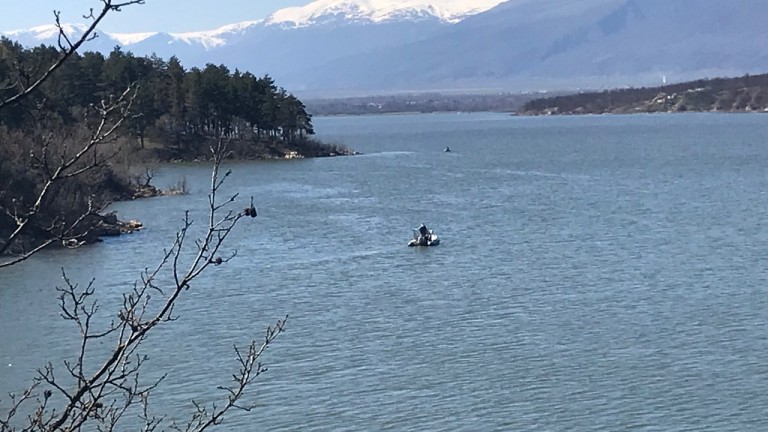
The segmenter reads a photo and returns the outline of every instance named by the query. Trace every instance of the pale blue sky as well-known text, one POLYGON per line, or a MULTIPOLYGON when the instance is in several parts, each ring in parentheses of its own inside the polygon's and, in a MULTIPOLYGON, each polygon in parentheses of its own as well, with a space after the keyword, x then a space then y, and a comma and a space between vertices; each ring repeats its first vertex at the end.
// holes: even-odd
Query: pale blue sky
MULTIPOLYGON (((101 30, 120 33, 158 31, 175 32, 209 30, 223 25, 244 21, 262 19, 278 9, 308 4, 313 0, 145 0, 145 4, 126 7, 122 12, 107 16, 102 23, 101 30)), ((99 9, 102 4, 101 0, 0 0, 3 4, 0 13, 0 31, 22 29, 54 22, 53 10, 60 10, 64 22, 83 22, 82 15, 87 14, 90 8, 99 9)))

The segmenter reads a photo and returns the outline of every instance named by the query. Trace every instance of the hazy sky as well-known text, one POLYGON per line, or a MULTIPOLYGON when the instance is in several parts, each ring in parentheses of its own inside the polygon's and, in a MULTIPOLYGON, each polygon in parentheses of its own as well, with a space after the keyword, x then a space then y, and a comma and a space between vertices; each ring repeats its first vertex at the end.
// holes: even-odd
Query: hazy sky
MULTIPOLYGON (((287 7, 305 5, 313 0, 145 0, 145 5, 134 5, 124 8, 122 12, 112 14, 106 17, 100 28, 105 31, 114 32, 137 32, 158 31, 175 32, 209 30, 227 24, 264 18, 274 11, 287 7)), ((83 22, 82 15, 87 14, 90 8, 98 9, 103 3, 99 0, 0 0, 0 31, 21 29, 54 22, 53 10, 62 11, 62 22, 83 22)))

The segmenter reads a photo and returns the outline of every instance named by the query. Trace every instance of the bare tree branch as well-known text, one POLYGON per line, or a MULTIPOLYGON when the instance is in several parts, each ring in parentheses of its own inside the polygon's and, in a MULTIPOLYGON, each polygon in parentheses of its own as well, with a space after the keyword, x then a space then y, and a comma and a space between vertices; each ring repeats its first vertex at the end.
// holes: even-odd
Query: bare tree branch
MULTIPOLYGON (((218 256, 226 239, 246 212, 237 213, 220 204, 217 197, 229 173, 219 176, 220 165, 227 153, 226 144, 220 140, 211 150, 214 162, 212 171, 208 207, 208 225, 204 234, 197 242, 197 253, 185 267, 184 251, 191 222, 188 213, 171 247, 164 251, 158 266, 152 271, 145 270, 130 292, 123 295, 123 304, 117 314, 117 319, 99 331, 95 327, 99 306, 94 300, 95 289, 93 280, 82 287, 71 281, 62 269, 64 285, 58 289, 61 314, 62 318, 75 324, 80 334, 80 342, 77 355, 73 362, 63 362, 73 388, 68 389, 55 374, 53 365, 49 364, 38 372, 38 376, 33 385, 21 398, 14 399, 13 412, 0 425, 0 431, 13 430, 9 422, 22 404, 38 401, 28 427, 37 430, 78 430, 87 423, 94 423, 102 430, 114 430, 129 407, 138 404, 142 405, 144 430, 156 430, 163 422, 164 418, 149 415, 147 406, 149 395, 164 378, 142 388, 139 376, 147 357, 137 354, 137 348, 159 324, 176 320, 172 310, 183 294, 209 266, 225 264, 236 255, 236 251, 229 252, 227 260, 218 256), (113 340, 113 348, 98 367, 89 372, 85 361, 92 363, 93 343, 104 344, 109 337, 113 340), (49 408, 48 398, 35 399, 35 390, 42 384, 46 385, 48 394, 55 392, 62 405, 56 409, 49 408), (167 266, 173 277, 172 286, 160 288, 157 283, 160 274, 167 266), (152 308, 152 292, 161 294, 166 293, 157 309, 152 308)), ((258 361, 268 346, 284 329, 287 317, 267 329, 265 336, 260 342, 253 340, 244 352, 235 347, 239 367, 231 386, 219 387, 227 394, 224 402, 209 409, 195 402, 195 413, 183 431, 202 431, 221 422, 225 414, 232 409, 249 410, 253 407, 240 403, 248 386, 267 369, 258 361)), ((228 197, 225 202, 230 205, 234 198, 228 197)))
MULTIPOLYGON (((121 430, 120 422, 131 407, 140 408, 141 429, 148 432, 161 428, 166 417, 151 415, 149 411, 150 394, 164 381, 165 375, 146 385, 140 373, 148 358, 137 351, 156 327, 179 319, 173 310, 199 276, 213 266, 224 265, 237 256, 237 250, 223 251, 224 244, 241 218, 257 216, 253 201, 242 213, 232 210, 237 194, 220 198, 222 186, 232 172, 220 173, 221 162, 229 155, 226 142, 220 138, 211 150, 213 160, 205 234, 194 242, 197 251, 190 257, 186 252, 189 232, 192 222, 187 211, 182 226, 169 249, 163 251, 159 264, 153 270, 145 269, 133 287, 123 294, 121 307, 109 322, 105 323, 95 296, 95 280, 83 286, 71 281, 62 268, 63 287, 57 287, 61 317, 76 326, 80 339, 73 359, 63 361, 63 370, 51 362, 39 369, 30 386, 19 395, 11 394, 9 407, 4 417, 0 416, 0 432, 23 431, 78 431, 85 427, 89 430, 110 431, 121 430), (106 355, 101 354, 104 346, 111 346, 106 355), (160 276, 163 272, 169 272, 167 279, 160 276)), ((48 233, 49 238, 17 256, 0 262, 0 268, 17 264, 57 241, 67 244, 81 235, 78 231, 87 218, 100 214, 99 204, 89 200, 87 210, 72 222, 58 217, 43 219, 41 215, 50 199, 59 193, 57 185, 64 180, 81 176, 110 159, 96 151, 99 146, 113 141, 126 119, 132 118, 131 109, 139 88, 134 83, 119 96, 91 106, 85 121, 89 127, 89 136, 70 149, 67 142, 62 142, 57 150, 52 147, 60 137, 45 136, 30 155, 33 167, 43 179, 38 191, 24 200, 13 200, 11 205, 0 207, 0 216, 9 218, 17 224, 11 233, 0 241, 0 256, 6 254, 15 242, 31 227, 48 233)), ((259 360, 272 341, 284 331, 287 316, 268 329, 263 340, 252 340, 245 350, 235 347, 238 369, 230 386, 221 386, 226 398, 220 405, 212 404, 210 410, 193 400, 194 411, 184 431, 202 431, 221 422, 231 408, 249 411, 253 406, 241 403, 246 390, 266 369, 259 360)), ((102 8, 85 16, 92 23, 78 39, 70 38, 60 20, 60 12, 55 12, 60 58, 41 74, 18 66, 18 83, 3 90, 18 88, 18 92, 6 99, 0 98, 0 109, 22 101, 34 92, 86 42, 96 36, 95 29, 107 14, 133 4, 143 4, 145 0, 101 0, 102 8)), ((181 430, 173 423, 169 427, 181 430)))
MULTIPOLYGON (((0 256, 3 256, 40 213, 44 202, 54 185, 64 179, 78 176, 97 167, 102 162, 97 159, 80 167, 76 167, 83 159, 97 147, 112 138, 128 116, 133 102, 137 95, 136 86, 130 86, 117 99, 96 109, 99 115, 99 122, 91 133, 90 139, 73 155, 67 155, 64 151, 59 155, 60 161, 57 166, 53 167, 49 164, 48 148, 45 144, 39 155, 33 155, 35 160, 42 165, 43 171, 47 177, 39 192, 35 201, 23 214, 11 213, 9 209, 4 209, 6 214, 12 215, 16 222, 16 228, 0 245, 0 256)), ((91 208, 73 223, 63 229, 61 236, 49 231, 51 238, 43 242, 43 244, 26 253, 5 261, 0 261, 0 268, 16 264, 26 259, 57 240, 63 240, 75 230, 82 222, 84 218, 97 214, 99 209, 91 208)))
POLYGON ((221 424, 224 416, 229 410, 234 409, 246 411, 251 411, 256 405, 243 405, 239 403, 242 398, 247 387, 259 376, 268 370, 258 360, 270 344, 284 329, 288 316, 283 319, 277 321, 275 325, 267 328, 264 340, 260 343, 256 340, 252 340, 244 355, 236 345, 234 349, 239 363, 239 371, 232 376, 233 384, 227 387, 221 385, 218 389, 226 391, 227 398, 223 406, 219 407, 214 403, 209 410, 193 400, 196 411, 191 420, 183 429, 176 425, 171 425, 175 430, 187 432, 201 432, 212 426, 221 424))

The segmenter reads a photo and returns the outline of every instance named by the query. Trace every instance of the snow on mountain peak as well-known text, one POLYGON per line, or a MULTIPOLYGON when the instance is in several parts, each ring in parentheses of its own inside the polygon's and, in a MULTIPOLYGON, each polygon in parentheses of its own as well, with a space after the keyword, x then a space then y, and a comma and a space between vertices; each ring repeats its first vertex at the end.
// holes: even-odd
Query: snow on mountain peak
POLYGON ((144 33, 109 33, 109 37, 110 36, 115 39, 122 45, 129 45, 141 42, 142 41, 158 34, 157 32, 146 32, 144 33))
MULTIPOLYGON (((8 36, 15 37, 27 34, 34 38, 36 40, 42 40, 55 39, 59 34, 60 29, 53 24, 49 24, 47 25, 43 25, 37 26, 27 29, 14 30, 5 32, 2 33, 8 36)), ((76 34, 82 34, 88 27, 88 25, 82 24, 74 24, 64 23, 61 28, 69 35, 76 34)))
POLYGON ((202 44, 207 49, 225 45, 229 36, 241 34, 253 26, 261 24, 264 20, 257 20, 255 21, 246 21, 238 23, 226 25, 213 30, 207 31, 176 33, 170 33, 171 37, 189 44, 195 42, 202 44))
MULTIPOLYGON (((275 25, 288 29, 336 22, 365 23, 378 23, 392 21, 417 21, 435 19, 449 23, 456 23, 469 16, 489 10, 506 0, 317 0, 304 6, 280 9, 265 20, 246 21, 223 26, 213 30, 169 33, 160 32, 122 33, 99 32, 124 46, 130 46, 163 34, 170 37, 169 44, 177 41, 190 45, 201 45, 207 50, 223 46, 243 36, 253 27, 275 25)), ((48 41, 55 40, 59 31, 55 25, 43 25, 28 29, 9 31, 0 31, 0 35, 27 41, 48 41)), ((87 24, 61 24, 67 35, 80 35, 88 28, 87 24)))
POLYGON ((381 22, 390 20, 405 16, 433 17, 451 23, 457 22, 469 15, 487 11, 505 0, 318 0, 305 6, 281 9, 267 18, 266 24, 277 24, 286 27, 304 27, 323 20, 328 17, 341 15, 346 21, 358 21, 381 22))

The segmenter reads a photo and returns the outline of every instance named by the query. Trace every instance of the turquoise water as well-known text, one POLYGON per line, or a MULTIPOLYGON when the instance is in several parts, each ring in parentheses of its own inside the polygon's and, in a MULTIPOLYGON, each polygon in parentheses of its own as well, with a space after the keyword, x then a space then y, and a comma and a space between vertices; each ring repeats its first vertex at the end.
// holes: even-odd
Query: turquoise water
MULTIPOLYGON (((233 346, 261 336, 267 324, 290 313, 288 329, 263 358, 269 368, 249 397, 258 409, 229 416, 224 430, 290 430, 739 431, 768 429, 768 309, 766 276, 768 123, 763 115, 702 114, 519 118, 499 114, 440 114, 316 118, 318 137, 364 152, 354 157, 290 161, 233 163, 228 191, 240 193, 243 206, 252 195, 260 216, 241 225, 229 245, 238 258, 213 270, 187 293, 177 309, 180 320, 160 330, 142 349, 150 357, 145 378, 168 372, 165 384, 152 396, 154 409, 179 420, 193 412, 190 400, 212 401, 235 368, 233 346), (441 236, 441 246, 425 249, 405 247, 413 228, 424 222, 441 236)), ((192 194, 116 204, 123 218, 142 219, 147 230, 86 248, 43 254, 25 264, 0 272, 0 394, 21 390, 43 363, 71 357, 78 330, 61 322, 53 286, 61 283, 61 268, 82 284, 94 277, 106 312, 113 309, 142 269, 157 263, 162 248, 170 244, 186 209, 202 222, 210 170, 206 165, 162 166, 157 179, 170 184, 185 176, 192 194)), ((0 415, 7 409, 7 398, 0 397, 0 415)))

